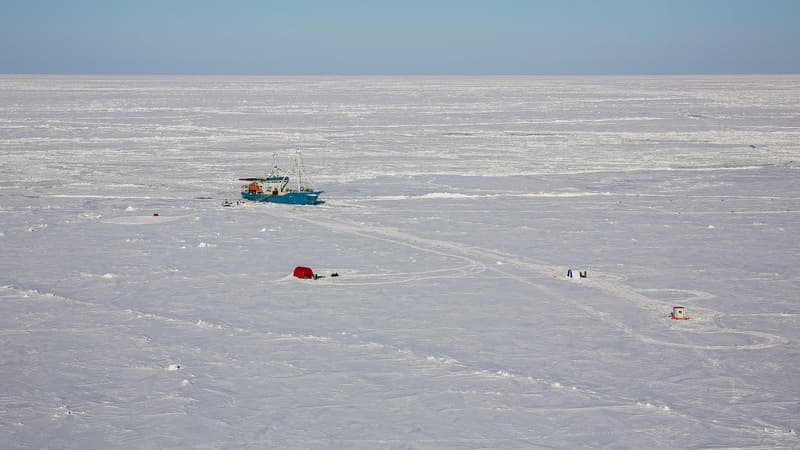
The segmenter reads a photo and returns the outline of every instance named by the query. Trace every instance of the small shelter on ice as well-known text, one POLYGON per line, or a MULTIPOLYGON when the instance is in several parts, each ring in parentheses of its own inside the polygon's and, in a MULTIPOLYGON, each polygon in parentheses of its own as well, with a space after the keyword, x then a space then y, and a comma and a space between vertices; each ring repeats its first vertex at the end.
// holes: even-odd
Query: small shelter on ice
POLYGON ((689 318, 687 314, 686 313, 685 307, 681 306, 674 306, 672 312, 669 317, 673 320, 689 320, 689 318))
POLYGON ((293 272, 293 276, 297 278, 304 279, 314 279, 315 277, 313 270, 311 268, 302 266, 296 266, 293 272))

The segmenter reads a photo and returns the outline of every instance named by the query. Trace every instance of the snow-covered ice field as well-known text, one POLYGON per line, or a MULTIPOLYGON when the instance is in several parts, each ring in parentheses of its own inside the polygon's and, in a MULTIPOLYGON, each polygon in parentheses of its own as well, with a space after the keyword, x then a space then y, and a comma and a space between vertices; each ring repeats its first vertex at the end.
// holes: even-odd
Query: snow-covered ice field
POLYGON ((313 78, 0 76, 0 448, 274 448, 278 449, 799 448, 800 436, 800 76, 484 78, 313 78), (222 199, 238 199, 239 178, 267 172, 274 151, 288 158, 298 146, 326 204, 315 207, 253 204, 222 208, 222 199), (340 277, 303 281, 290 277, 297 264, 340 277), (685 306, 692 321, 667 320, 673 306, 685 306), (567 280, 567 269, 588 270, 586 279, 567 280))

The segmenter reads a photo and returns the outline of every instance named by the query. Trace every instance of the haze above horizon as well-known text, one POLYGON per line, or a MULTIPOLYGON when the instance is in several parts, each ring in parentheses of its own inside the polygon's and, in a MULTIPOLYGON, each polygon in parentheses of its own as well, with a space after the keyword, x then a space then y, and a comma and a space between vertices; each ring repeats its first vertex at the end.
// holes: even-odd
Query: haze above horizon
POLYGON ((354 75, 646 75, 675 74, 800 74, 800 27, 795 26, 800 16, 800 1, 721 0, 656 2, 621 0, 598 2, 583 0, 554 1, 464 0, 381 2, 358 0, 327 1, 307 0, 288 2, 237 0, 222 3, 205 0, 160 2, 152 0, 128 2, 29 0, 0 3, 0 73, 15 74, 354 75))

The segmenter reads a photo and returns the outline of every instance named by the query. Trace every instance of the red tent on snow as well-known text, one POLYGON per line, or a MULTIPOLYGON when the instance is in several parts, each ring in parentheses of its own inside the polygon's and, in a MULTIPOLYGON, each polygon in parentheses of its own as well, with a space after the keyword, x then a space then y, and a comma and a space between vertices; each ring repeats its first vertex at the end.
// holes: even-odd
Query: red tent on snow
POLYGON ((308 267, 298 266, 293 270, 293 276, 298 278, 305 279, 314 279, 314 274, 312 269, 308 267))

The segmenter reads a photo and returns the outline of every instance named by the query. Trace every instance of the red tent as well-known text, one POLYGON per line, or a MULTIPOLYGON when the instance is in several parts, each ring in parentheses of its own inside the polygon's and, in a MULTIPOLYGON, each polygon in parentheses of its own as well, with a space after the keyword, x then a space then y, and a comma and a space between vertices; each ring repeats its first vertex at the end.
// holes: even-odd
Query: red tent
POLYGON ((293 276, 298 278, 305 279, 314 279, 314 274, 311 268, 307 267, 299 266, 294 268, 293 276))

